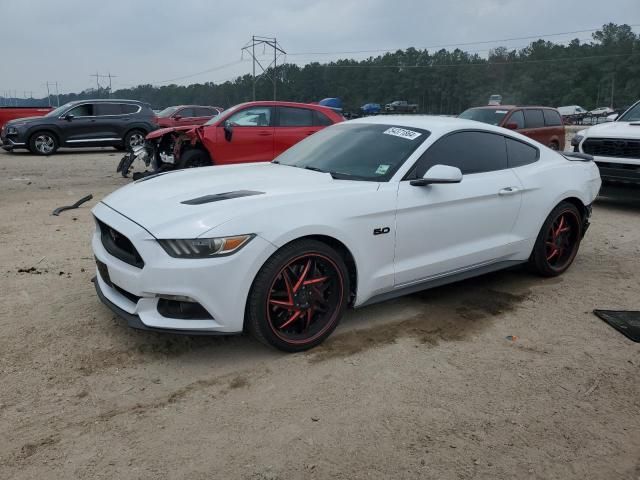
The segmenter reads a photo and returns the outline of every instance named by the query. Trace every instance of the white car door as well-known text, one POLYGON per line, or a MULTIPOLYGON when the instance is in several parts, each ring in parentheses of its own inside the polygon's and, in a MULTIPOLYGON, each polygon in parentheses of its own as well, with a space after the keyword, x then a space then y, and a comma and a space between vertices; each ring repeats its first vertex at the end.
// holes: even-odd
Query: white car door
POLYGON ((479 131, 463 131, 453 133, 438 140, 422 155, 411 174, 419 178, 433 165, 440 164, 458 167, 463 173, 462 182, 455 184, 434 184, 426 186, 412 186, 409 180, 400 181, 398 189, 396 225, 395 274, 395 286, 399 287, 499 261, 514 253, 518 240, 512 232, 520 210, 522 185, 518 178, 508 166, 505 141, 501 135, 479 131))

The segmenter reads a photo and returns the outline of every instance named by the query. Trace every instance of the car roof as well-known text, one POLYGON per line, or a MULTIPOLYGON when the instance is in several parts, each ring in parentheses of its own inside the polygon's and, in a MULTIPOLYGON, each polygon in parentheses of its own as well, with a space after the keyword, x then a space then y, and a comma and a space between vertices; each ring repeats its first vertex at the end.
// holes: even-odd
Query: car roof
POLYGON ((485 105, 487 106, 470 107, 476 109, 498 109, 503 110, 526 109, 547 109, 556 110, 555 107, 542 106, 532 105, 485 105))
POLYGON ((85 99, 72 101, 67 103, 73 104, 86 103, 111 103, 115 102, 120 103, 129 103, 142 105, 146 105, 146 103, 137 100, 125 99, 113 99, 85 99))
POLYGON ((299 102, 279 101, 252 101, 239 104, 238 107, 243 107, 252 105, 259 106, 283 106, 300 107, 316 109, 327 110, 335 112, 335 109, 325 106, 317 104, 299 102))
POLYGON ((454 117, 450 117, 427 115, 384 115, 380 116, 373 116, 350 120, 338 125, 359 123, 391 125, 406 128, 419 128, 433 133, 440 134, 450 131, 468 129, 479 130, 483 130, 505 134, 506 132, 504 128, 487 124, 486 123, 454 117))

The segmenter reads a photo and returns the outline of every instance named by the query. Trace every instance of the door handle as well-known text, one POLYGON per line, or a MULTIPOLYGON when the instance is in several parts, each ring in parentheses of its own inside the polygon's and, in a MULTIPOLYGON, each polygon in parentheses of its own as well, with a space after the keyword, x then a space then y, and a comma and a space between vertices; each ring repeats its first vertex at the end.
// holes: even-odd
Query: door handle
POLYGON ((519 192, 519 188, 517 187, 507 187, 502 189, 497 193, 502 196, 515 194, 519 192))
POLYGON ((262 136, 269 136, 273 135, 269 132, 267 132, 261 131, 263 132, 258 132, 257 135, 262 136))

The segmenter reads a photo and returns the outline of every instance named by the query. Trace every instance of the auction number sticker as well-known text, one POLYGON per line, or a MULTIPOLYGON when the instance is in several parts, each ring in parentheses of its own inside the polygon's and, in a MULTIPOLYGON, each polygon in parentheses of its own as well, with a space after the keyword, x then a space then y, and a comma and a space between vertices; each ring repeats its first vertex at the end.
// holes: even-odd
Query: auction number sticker
POLYGON ((390 166, 391 165, 381 164, 380 164, 377 169, 375 173, 378 175, 382 175, 386 174, 390 166))
POLYGON ((383 132, 383 134, 391 135, 409 140, 414 140, 423 134, 403 128, 395 127, 391 127, 383 132))

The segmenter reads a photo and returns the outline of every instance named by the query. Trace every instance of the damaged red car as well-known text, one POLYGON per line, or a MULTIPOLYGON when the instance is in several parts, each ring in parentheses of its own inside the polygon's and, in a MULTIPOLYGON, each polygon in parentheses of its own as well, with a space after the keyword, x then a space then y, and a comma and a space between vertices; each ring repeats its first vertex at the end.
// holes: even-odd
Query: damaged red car
MULTIPOLYGON (((167 170, 249 162, 271 161, 281 153, 308 136, 330 125, 344 121, 344 117, 336 111, 324 106, 302 103, 274 101, 257 101, 237 105, 225 111, 202 126, 167 128, 156 130, 147 135, 145 145, 128 153, 117 168, 126 177, 136 158, 144 161, 146 166, 152 166, 152 173, 162 172, 167 170)), ((134 175, 134 179, 140 175, 134 175)))

